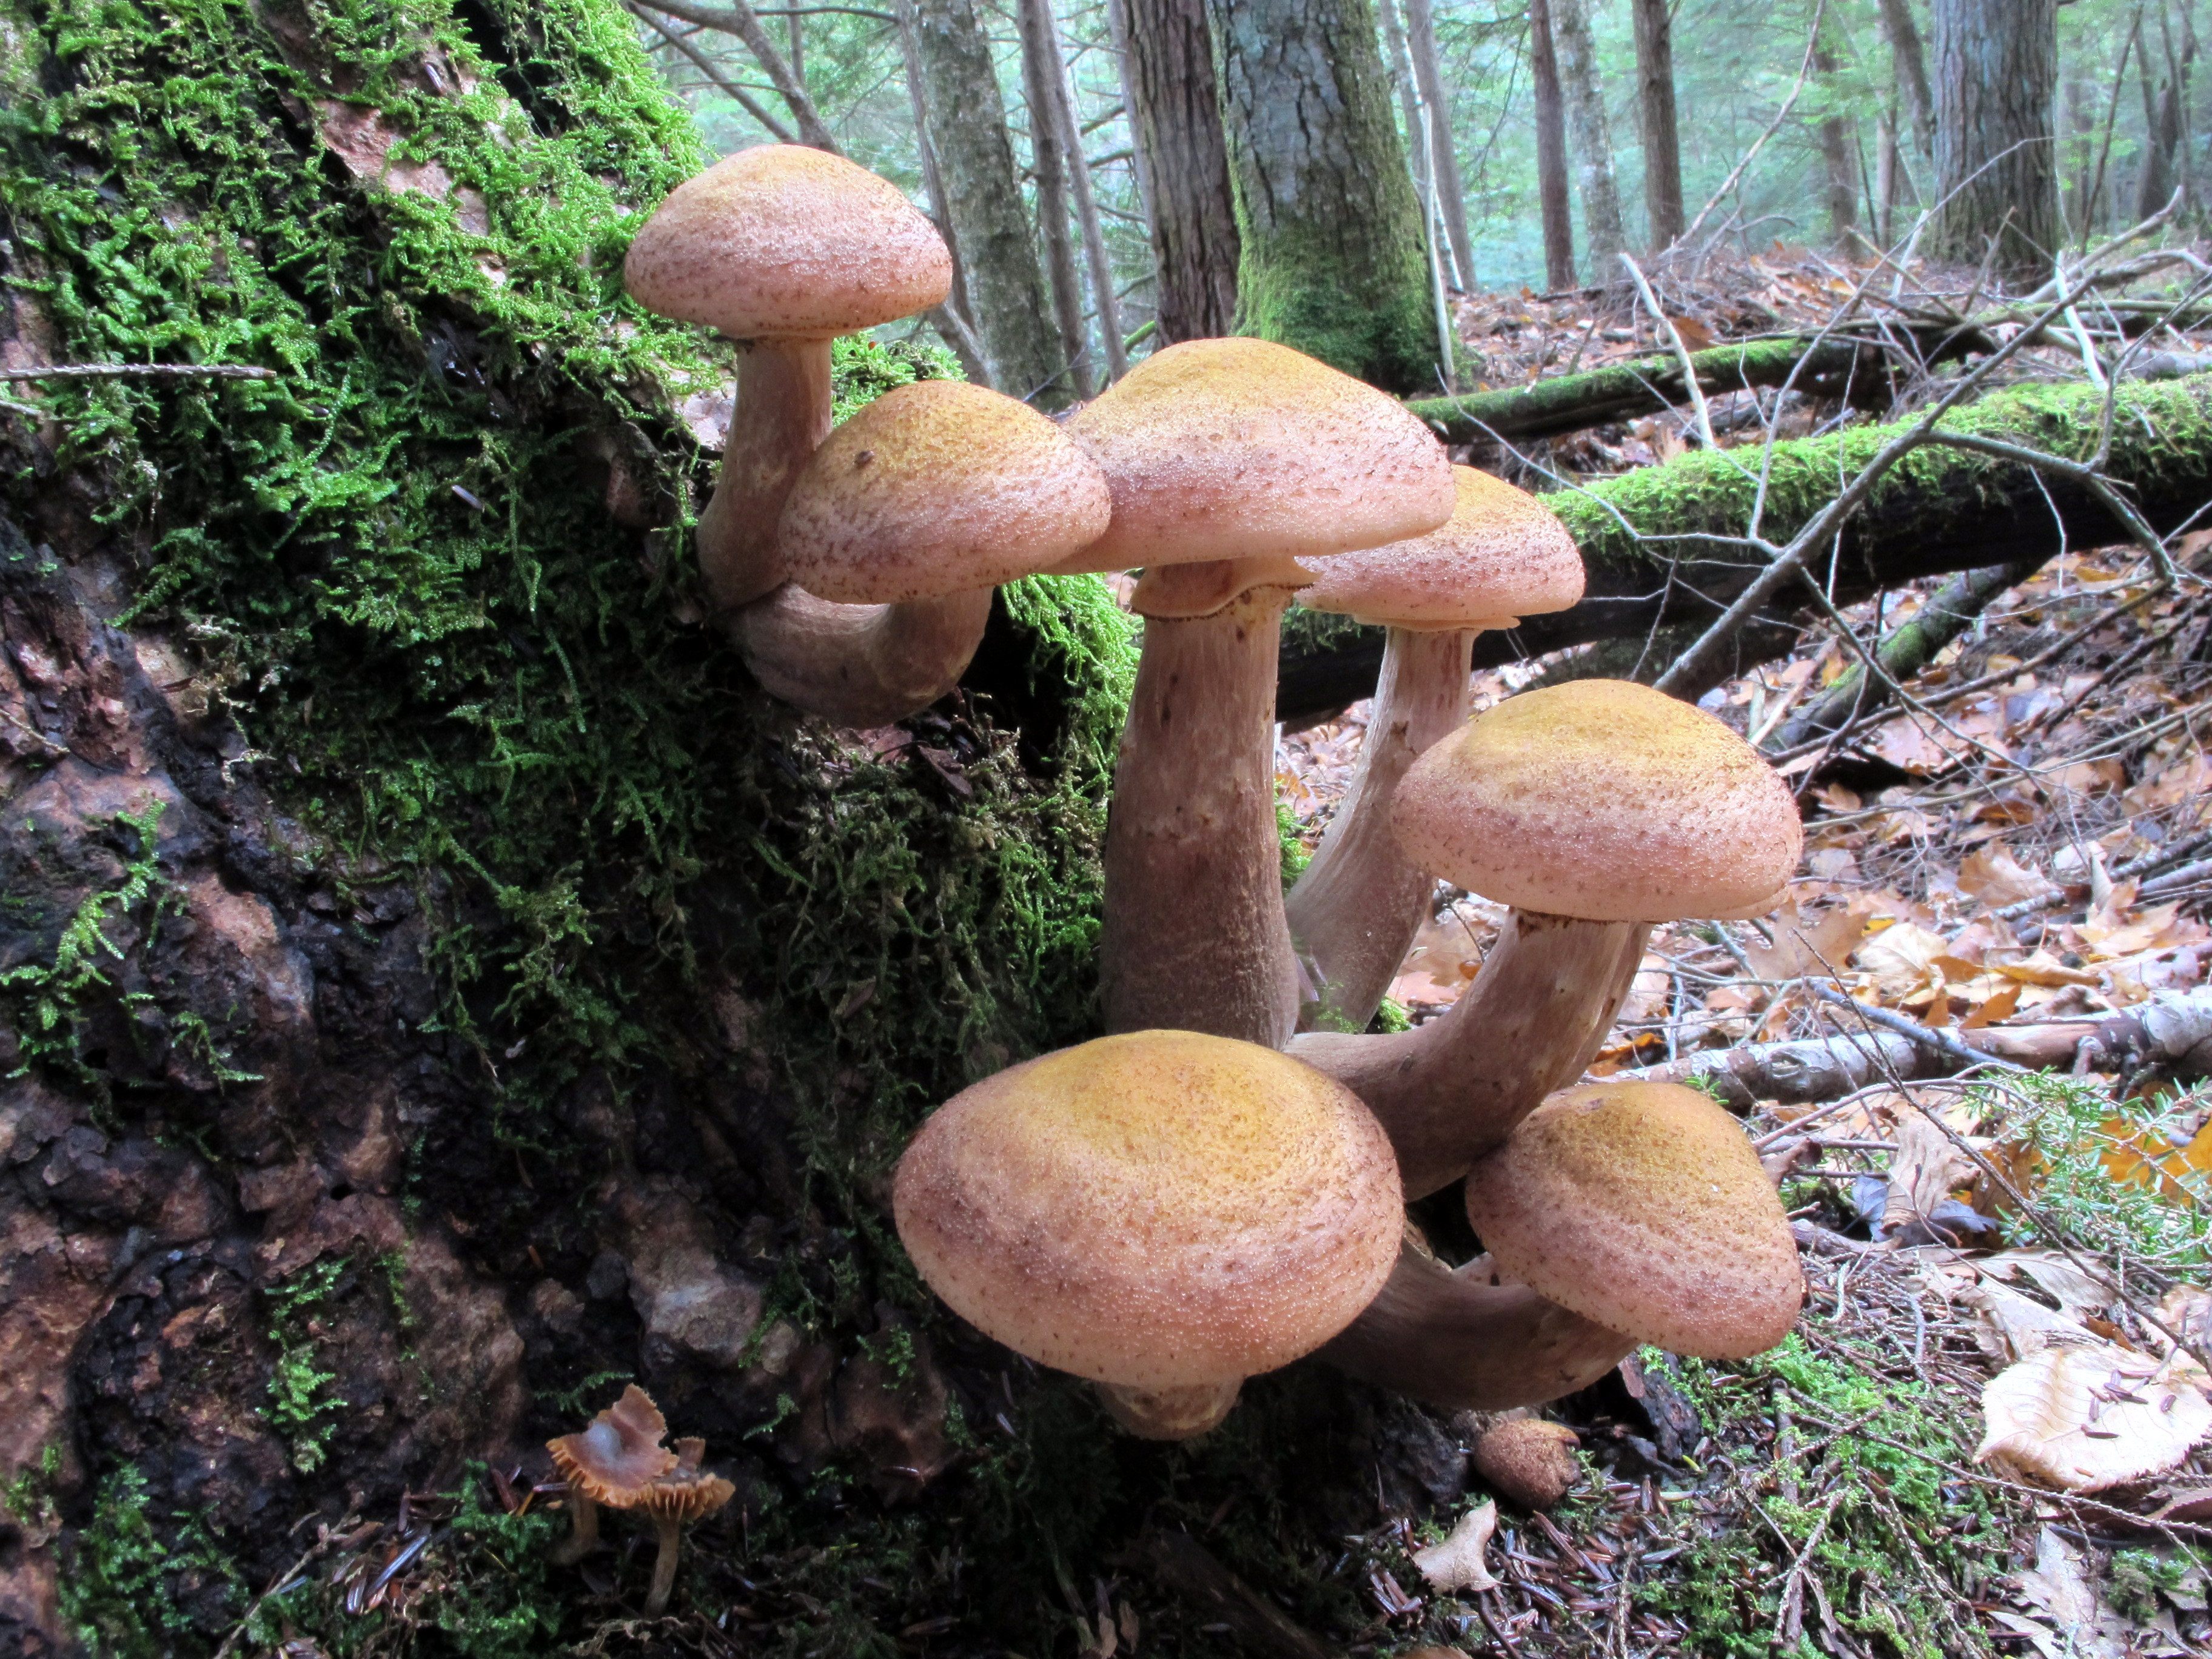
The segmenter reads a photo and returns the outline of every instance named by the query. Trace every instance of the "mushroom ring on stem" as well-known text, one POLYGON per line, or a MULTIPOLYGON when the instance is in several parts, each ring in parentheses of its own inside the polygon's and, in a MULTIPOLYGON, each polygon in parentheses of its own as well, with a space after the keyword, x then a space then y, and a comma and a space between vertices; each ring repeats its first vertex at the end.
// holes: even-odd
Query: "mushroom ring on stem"
POLYGON ((1559 519, 1535 496, 1469 466, 1454 466, 1457 502, 1449 522, 1426 536, 1327 559, 1297 600, 1303 606, 1387 627, 1385 654, 1354 777, 1315 854, 1285 900, 1291 933, 1312 983, 1300 1024, 1311 1029, 1357 1032, 1367 1027, 1430 910, 1436 879, 1402 854, 1389 823, 1398 784, 1415 758, 1467 719, 1473 645, 1480 631, 1512 628, 1522 616, 1566 610, 1582 599, 1586 577, 1578 550, 1559 519))
POLYGON ((1214 1426, 1233 1406, 1243 1377, 1284 1366, 1334 1337, 1369 1303, 1389 1273, 1402 1227, 1396 1172, 1382 1131, 1350 1091, 1271 1049, 1194 1032, 1148 1031, 1106 1037, 1019 1065, 969 1087, 928 1119, 900 1162, 893 1190, 896 1227, 923 1278, 954 1311, 990 1336, 1039 1363, 1093 1380, 1116 1419, 1146 1438, 1186 1438, 1214 1426))
POLYGON ((1450 466, 1432 434, 1395 399, 1285 347, 1250 338, 1187 341, 1158 352, 1070 419, 1066 430, 1106 474, 1113 514, 1106 535, 1059 568, 1065 572, 1144 568, 1132 607, 1147 618, 1138 676, 1117 761, 1107 847, 1101 967, 1108 1030, 1121 1031, 1177 1025, 1279 1047, 1296 1026, 1299 975, 1283 911, 1272 726, 1280 617, 1291 591, 1313 579, 1300 561, 1393 542, 1438 527, 1455 500, 1450 466))
POLYGON ((793 483, 782 513, 779 541, 792 580, 738 613, 732 626, 751 669, 770 693, 807 711, 850 726, 884 726, 927 707, 953 688, 981 640, 996 585, 1047 569, 1097 539, 1109 522, 1108 484, 1098 469, 1053 421, 1012 398, 963 381, 910 383, 885 393, 829 435, 793 483))
POLYGON ((625 258, 625 288, 641 306, 662 316, 706 325, 744 345, 737 399, 714 493, 696 528, 702 573, 715 610, 727 614, 769 592, 785 580, 775 544, 777 525, 791 483, 832 427, 830 341, 935 306, 951 291, 951 256, 937 228, 890 182, 830 153, 799 145, 764 145, 734 153, 673 190, 636 235, 625 258))
POLYGON ((1477 894, 1515 907, 1475 981, 1447 1014, 1411 1032, 1385 1036, 1301 1035, 1289 1051, 1345 1082, 1369 1104, 1390 1133, 1411 1198, 1456 1182, 1550 1092, 1577 1079, 1600 1048, 1633 978, 1651 927, 1661 921, 1749 916, 1770 909, 1802 855, 1802 826, 1790 788, 1738 734, 1698 708, 1637 684, 1587 679, 1522 694, 1488 710, 1420 756, 1398 787, 1392 824, 1410 863, 1477 894))

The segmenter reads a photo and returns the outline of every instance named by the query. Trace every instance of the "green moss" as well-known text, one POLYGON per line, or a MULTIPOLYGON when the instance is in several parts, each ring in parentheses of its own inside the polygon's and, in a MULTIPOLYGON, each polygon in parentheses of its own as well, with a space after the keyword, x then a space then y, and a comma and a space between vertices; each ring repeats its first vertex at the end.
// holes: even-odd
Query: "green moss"
POLYGON ((1401 241, 1382 238, 1361 258, 1348 262, 1340 236, 1283 223, 1266 236, 1255 236, 1248 215, 1238 213, 1243 252, 1238 272, 1237 332, 1286 344, 1372 384, 1396 392, 1433 391, 1438 383, 1438 337, 1432 292, 1416 219, 1401 241))
POLYGON ((183 1638, 194 1651, 194 1620, 186 1604, 208 1597, 234 1608, 246 1595, 237 1569, 193 1516, 175 1515, 157 1529, 145 1480, 138 1468, 126 1464, 108 1474, 99 1487, 92 1520, 65 1546, 60 1583, 61 1615, 99 1659, 170 1659, 183 1638))
POLYGON ((311 1474, 323 1465, 346 1402, 329 1387, 337 1377, 318 1365, 318 1310, 331 1301, 349 1264, 345 1257, 324 1259, 265 1287, 263 1293, 270 1310, 268 1330, 278 1350, 261 1416, 288 1443, 295 1468, 311 1474))

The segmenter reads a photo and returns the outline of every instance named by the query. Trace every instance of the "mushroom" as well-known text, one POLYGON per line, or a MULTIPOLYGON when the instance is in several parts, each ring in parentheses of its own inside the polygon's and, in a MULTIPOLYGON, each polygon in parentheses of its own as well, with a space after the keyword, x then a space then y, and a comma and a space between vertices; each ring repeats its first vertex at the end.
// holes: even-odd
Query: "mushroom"
POLYGON ((728 1480, 707 1474, 701 1468, 705 1442, 695 1437, 678 1441, 675 1467, 641 1492, 635 1507, 653 1519, 656 1528, 658 1547, 654 1571, 644 1610, 649 1617, 663 1613, 668 1603, 678 1565, 682 1527, 717 1512, 731 1500, 735 1489, 728 1480))
POLYGON ((897 1167, 893 1197, 896 1231, 923 1278, 956 1314, 1030 1359, 1094 1381, 1116 1420, 1146 1438, 1187 1438, 1216 1425, 1233 1406, 1243 1377, 1287 1364, 1334 1336, 1370 1302, 1390 1271, 1402 1225, 1396 1173, 1382 1131, 1351 1092, 1276 1051, 1204 1034, 1162 1030, 1111 1036, 1020 1064, 964 1090, 926 1121, 897 1167))
POLYGON ((860 727, 889 724, 933 702, 957 683, 983 634, 996 585, 1048 568, 1096 539, 1109 524, 1109 489, 1098 469, 1052 420, 1014 399, 963 381, 918 382, 889 391, 829 435, 793 483, 781 517, 779 541, 790 581, 738 614, 733 628, 754 672, 770 693, 818 715, 860 727))
POLYGON ((1747 1358, 1778 1345, 1795 1324, 1804 1286, 1794 1238, 1775 1189, 1737 1121, 1704 1094, 1676 1085, 1606 1081, 1553 1094, 1469 1174, 1465 1190, 1468 1215, 1497 1262, 1543 1297, 1634 1340, 1684 1354, 1714 1359, 1747 1358))
POLYGON ((831 428, 831 340, 935 306, 951 289, 951 256, 938 230, 894 185, 839 156, 801 145, 765 145, 738 151, 675 188, 636 235, 624 261, 625 288, 640 304, 660 315, 708 325, 743 345, 738 398, 714 493, 696 528, 701 571, 716 611, 731 613, 775 589, 784 579, 775 542, 778 520, 793 480, 831 428))
POLYGON ((1295 1028, 1298 972, 1283 912, 1272 741, 1279 620, 1291 590, 1312 579, 1299 560, 1378 545, 1433 530, 1449 516, 1454 496, 1449 465, 1431 433, 1397 401, 1291 349, 1252 338, 1186 341, 1155 354, 1069 420, 1066 430, 1105 472, 1113 501, 1108 532, 1061 571, 1145 568, 1132 606, 1146 617, 1142 655, 1118 757, 1107 846, 1101 964, 1107 1029, 1121 1031, 1176 1025, 1279 1047, 1295 1028))
POLYGON ((1576 545, 1558 518, 1534 496, 1474 467, 1454 466, 1457 502, 1448 523, 1425 536, 1324 561, 1298 604, 1388 627, 1383 660, 1356 774, 1312 860, 1285 900, 1290 932, 1312 981, 1313 994, 1300 1016, 1306 1028, 1357 1032, 1367 1027, 1428 912, 1436 881, 1401 854, 1389 823, 1397 786, 1415 758, 1467 719, 1473 645, 1479 632, 1515 627, 1521 616, 1565 610, 1582 598, 1585 573, 1576 545))
POLYGON ((630 1508, 653 1483, 678 1468, 678 1457, 661 1444, 668 1425, 654 1402, 644 1390, 634 1384, 628 1386, 614 1405, 597 1414, 586 1429, 546 1443, 556 1470, 568 1486, 573 1519, 572 1536, 556 1550, 554 1559, 564 1565, 579 1560, 598 1545, 598 1508, 630 1508))
POLYGON ((1389 1131, 1411 1199, 1450 1185, 1553 1091, 1578 1079, 1610 1028, 1656 921, 1754 915, 1771 908, 1801 856, 1802 829, 1790 790, 1748 744, 1716 718, 1644 685, 1587 679, 1519 695, 1480 714, 1419 757, 1398 788, 1392 822, 1404 854, 1413 866, 1514 908, 1474 984, 1447 1014, 1412 1031, 1382 1037, 1312 1033, 1296 1037, 1289 1050, 1353 1088, 1389 1131))
POLYGON ((1561 1502, 1583 1474, 1575 1455, 1580 1438, 1566 1425, 1532 1417, 1516 1417, 1484 1430, 1471 1449, 1470 1460, 1477 1474, 1498 1494, 1532 1511, 1549 1510, 1561 1502))

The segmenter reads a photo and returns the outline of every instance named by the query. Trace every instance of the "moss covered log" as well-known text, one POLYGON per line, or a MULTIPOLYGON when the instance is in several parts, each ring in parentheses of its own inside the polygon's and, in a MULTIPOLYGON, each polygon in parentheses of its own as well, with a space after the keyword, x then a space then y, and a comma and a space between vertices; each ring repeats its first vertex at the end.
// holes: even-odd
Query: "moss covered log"
MULTIPOLYGON (((1656 640, 1710 623, 1752 580, 1759 556, 1739 543, 1762 488, 1761 451, 1701 452, 1547 496, 1577 540, 1589 574, 1586 598, 1572 609, 1478 641, 1477 663, 1495 663, 1594 641, 1656 640)), ((2126 532, 2103 504, 2081 486, 1988 454, 1931 444, 1907 457, 1841 534, 1832 558, 1814 562, 1842 605, 1916 578, 2049 557, 2063 546, 2096 546, 2126 538, 2126 532)), ((2212 375, 2120 386, 2107 471, 2155 527, 2170 531, 2212 502, 2212 375)), ((1778 443, 1764 474, 1764 538, 1778 546, 1786 542, 1908 423, 1855 425, 1831 436, 1778 443)), ((2094 456, 2100 442, 2105 395, 2088 386, 2026 386, 1999 392, 1954 413, 1945 427, 2079 462, 2094 456)), ((1380 629, 1350 635, 1334 627, 1315 637, 1290 628, 1278 708, 1285 718, 1300 717, 1369 695, 1381 661, 1380 629)), ((1787 592, 1774 613, 1749 632, 1741 664, 1784 648, 1802 606, 1787 592)), ((1616 668, 1649 678, 1667 667, 1668 653, 1659 647, 1616 668)))

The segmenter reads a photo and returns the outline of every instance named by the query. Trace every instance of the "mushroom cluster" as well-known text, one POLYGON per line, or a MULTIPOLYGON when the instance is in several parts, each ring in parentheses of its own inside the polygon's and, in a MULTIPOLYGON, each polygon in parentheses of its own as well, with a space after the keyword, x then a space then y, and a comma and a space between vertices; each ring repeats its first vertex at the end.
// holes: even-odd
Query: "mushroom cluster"
POLYGON ((1583 566, 1565 527, 1534 496, 1449 460, 1432 434, 1398 401, 1285 347, 1253 339, 1191 340, 1159 350, 1063 423, 964 382, 902 386, 830 430, 828 343, 942 301, 951 270, 943 240, 894 187, 834 155, 772 145, 732 155, 671 195, 632 244, 625 277, 646 307, 714 328, 744 349, 738 405, 698 550, 716 615, 766 689, 807 712, 854 726, 905 719, 952 689, 981 638, 994 585, 1030 574, 1136 568, 1143 650, 1114 774, 1099 965, 1106 1036, 987 1077, 939 1109, 908 1147, 894 1184, 897 1230, 924 1278, 957 1314, 1028 1357, 1094 1381, 1119 1422, 1156 1438, 1203 1433, 1231 1408, 1243 1379, 1314 1352, 1351 1373, 1437 1403, 1497 1410, 1540 1403, 1594 1381, 1640 1341, 1713 1358, 1747 1355, 1781 1340, 1802 1289, 1781 1206, 1735 1121, 1703 1097, 1656 1086, 1581 1084, 1660 921, 1751 916, 1770 907, 1798 864, 1802 838, 1792 794, 1744 740, 1713 717, 1638 684, 1581 680, 1522 694, 1468 718, 1474 638, 1580 599, 1583 566), (1273 720, 1279 623, 1292 602, 1387 626, 1385 663, 1358 776, 1309 869, 1285 894, 1275 809, 1273 720), (1511 908, 1476 982, 1446 1016, 1402 1034, 1365 1033, 1443 879, 1511 908), (1485 1255, 1454 1268, 1431 1255, 1403 1205, 1461 1182, 1485 1255))

